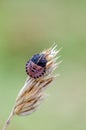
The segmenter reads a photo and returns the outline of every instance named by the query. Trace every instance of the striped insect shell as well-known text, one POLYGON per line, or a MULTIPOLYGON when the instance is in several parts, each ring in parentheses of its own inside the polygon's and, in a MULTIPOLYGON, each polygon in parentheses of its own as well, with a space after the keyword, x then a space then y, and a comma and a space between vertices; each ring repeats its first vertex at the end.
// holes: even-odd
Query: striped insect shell
POLYGON ((35 54, 26 64, 26 72, 30 77, 35 78, 35 79, 40 77, 43 76, 46 71, 46 67, 47 61, 44 54, 35 54))

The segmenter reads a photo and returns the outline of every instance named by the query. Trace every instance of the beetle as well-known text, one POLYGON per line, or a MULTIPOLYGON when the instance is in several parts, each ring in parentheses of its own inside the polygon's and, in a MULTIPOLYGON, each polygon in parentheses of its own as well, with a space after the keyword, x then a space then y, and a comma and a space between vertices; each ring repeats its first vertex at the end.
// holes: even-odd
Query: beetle
POLYGON ((33 56, 28 62, 27 60, 26 67, 26 72, 30 77, 35 78, 35 79, 40 77, 43 76, 46 71, 46 68, 47 60, 44 54, 37 54, 33 55, 33 56))

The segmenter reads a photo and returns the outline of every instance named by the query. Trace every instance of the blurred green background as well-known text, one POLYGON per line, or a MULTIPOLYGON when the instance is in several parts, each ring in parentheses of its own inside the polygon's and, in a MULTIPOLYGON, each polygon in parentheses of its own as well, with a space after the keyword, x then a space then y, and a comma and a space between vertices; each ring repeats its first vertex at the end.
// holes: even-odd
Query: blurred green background
POLYGON ((29 116, 21 117, 15 116, 12 121, 8 129, 9 130, 86 130, 86 0, 46 0, 41 1, 37 0, 6 0, 2 1, 2 0, 0 2, 0 128, 1 130, 13 106, 18 93, 22 87, 25 81, 27 76, 25 72, 25 66, 26 62, 32 55, 41 51, 46 48, 49 48, 55 41, 57 45, 58 43, 58 48, 63 47, 62 51, 59 53, 63 56, 59 59, 64 61, 57 70, 56 73, 60 73, 61 76, 55 80, 51 86, 47 91, 50 95, 44 102, 41 106, 41 109, 29 116))

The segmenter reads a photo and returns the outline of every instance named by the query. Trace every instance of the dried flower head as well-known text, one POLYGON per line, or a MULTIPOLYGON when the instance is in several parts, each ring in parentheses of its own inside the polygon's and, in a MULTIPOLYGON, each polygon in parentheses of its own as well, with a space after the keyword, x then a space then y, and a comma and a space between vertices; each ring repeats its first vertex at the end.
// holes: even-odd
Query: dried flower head
MULTIPOLYGON (((57 50, 56 49, 57 46, 55 45, 48 49, 41 52, 39 55, 42 55, 44 59, 46 59, 47 62, 46 63, 44 66, 40 65, 42 66, 40 67, 45 67, 46 70, 44 74, 43 72, 43 75, 39 76, 39 70, 41 73, 40 69, 42 70, 43 68, 37 68, 35 69, 39 69, 36 73, 38 72, 37 76, 39 77, 34 78, 34 73, 32 74, 30 69, 32 68, 30 67, 27 68, 30 70, 28 70, 32 75, 33 76, 28 77, 23 87, 20 91, 16 100, 15 104, 7 121, 5 125, 4 126, 3 130, 6 130, 7 127, 10 122, 11 118, 15 115, 21 115, 23 116, 28 115, 37 110, 37 109, 46 96, 44 92, 44 91, 48 86, 54 79, 56 76, 55 77, 52 73, 58 66, 61 62, 57 63, 56 62, 59 57, 57 55, 61 49, 57 50)), ((31 59, 29 63, 32 65, 31 61, 31 59)), ((35 64, 38 65, 40 64, 35 64)), ((35 66, 38 67, 40 66, 35 66)))

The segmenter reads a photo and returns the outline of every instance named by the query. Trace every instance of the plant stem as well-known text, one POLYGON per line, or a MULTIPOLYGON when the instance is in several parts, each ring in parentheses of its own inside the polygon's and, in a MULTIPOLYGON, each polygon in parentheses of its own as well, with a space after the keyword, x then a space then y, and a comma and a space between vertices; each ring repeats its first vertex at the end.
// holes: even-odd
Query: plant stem
POLYGON ((2 130, 6 130, 8 126, 10 123, 10 122, 12 119, 14 115, 13 111, 12 111, 9 116, 2 130))

